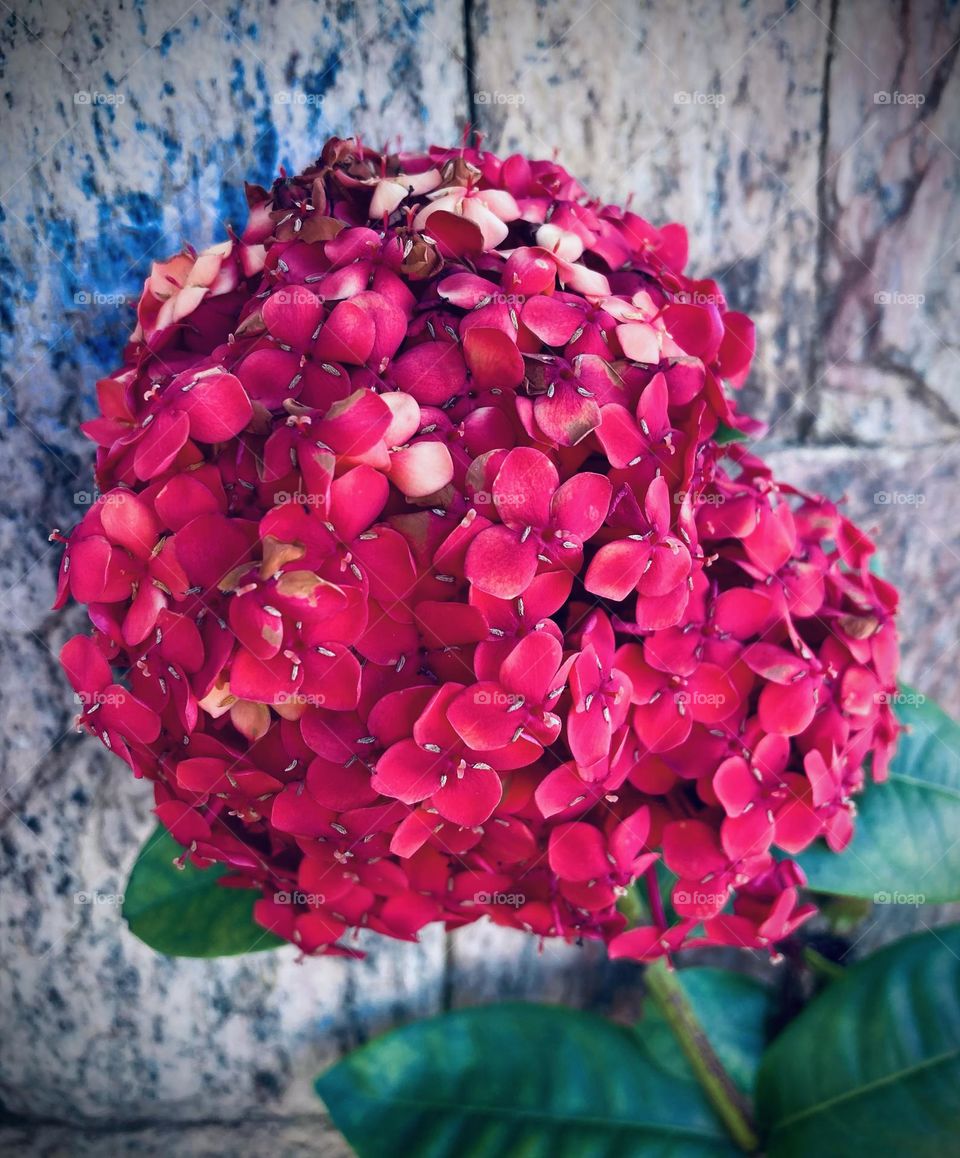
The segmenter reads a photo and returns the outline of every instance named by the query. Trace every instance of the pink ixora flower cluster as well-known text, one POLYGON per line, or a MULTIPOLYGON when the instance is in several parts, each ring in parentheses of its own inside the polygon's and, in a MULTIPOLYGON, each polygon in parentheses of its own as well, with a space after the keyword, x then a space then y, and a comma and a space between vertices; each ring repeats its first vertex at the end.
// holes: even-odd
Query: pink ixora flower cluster
POLYGON ((544 937, 603 939, 613 955, 646 960, 691 944, 775 945, 813 911, 797 899, 804 875, 790 858, 821 835, 837 851, 848 842, 866 765, 882 780, 895 742, 896 592, 868 569, 873 544, 829 502, 778 482, 763 462, 729 436, 758 430, 723 391, 744 382, 755 348, 752 322, 727 306, 717 284, 685 276, 686 233, 591 199, 558 164, 464 148, 388 156, 336 138, 305 173, 247 190, 251 216, 243 235, 153 267, 121 370, 99 383, 100 415, 83 428, 98 445, 99 499, 65 541, 58 607, 70 596, 88 605, 92 630, 65 645, 62 661, 83 705, 80 723, 155 785, 157 814, 196 864, 227 863, 230 884, 261 889, 255 919, 309 953, 355 953, 349 931, 364 928, 406 940, 434 921, 453 929, 482 917, 544 937), (617 903, 642 877, 649 923, 628 930, 617 903))

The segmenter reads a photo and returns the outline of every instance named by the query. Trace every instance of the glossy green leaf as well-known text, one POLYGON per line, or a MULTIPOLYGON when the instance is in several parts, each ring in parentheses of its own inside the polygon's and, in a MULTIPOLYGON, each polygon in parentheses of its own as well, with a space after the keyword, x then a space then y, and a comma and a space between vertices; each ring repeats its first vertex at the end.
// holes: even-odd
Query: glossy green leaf
POLYGON ((391 1158, 407 1154, 423 1158, 571 1158, 680 1158, 739 1154, 689 1072, 676 1066, 677 1042, 613 1024, 597 1016, 558 1007, 509 1003, 458 1011, 395 1030, 353 1052, 318 1079, 317 1088, 336 1123, 361 1158, 391 1158))
POLYGON ((960 1128, 960 926, 933 930, 898 942, 850 968, 807 1007, 776 1040, 764 1058, 759 1075, 757 1108, 769 1158, 847 1158, 851 1155, 908 1155, 912 1158, 938 1158, 956 1151, 960 1128))
POLYGON ((940 902, 960 899, 960 726, 929 700, 904 687, 896 711, 899 719, 910 727, 910 733, 901 735, 888 782, 868 785, 859 799, 854 838, 841 855, 831 852, 821 840, 797 858, 814 890, 870 899, 882 904, 940 902))
POLYGON ((134 866, 124 894, 123 914, 132 933, 155 950, 170 956, 193 957, 219 957, 273 949, 287 943, 256 925, 252 916, 253 904, 260 894, 256 890, 225 888, 216 883, 227 870, 223 865, 200 870, 187 862, 182 870, 173 863, 185 851, 161 826, 146 841, 134 866))

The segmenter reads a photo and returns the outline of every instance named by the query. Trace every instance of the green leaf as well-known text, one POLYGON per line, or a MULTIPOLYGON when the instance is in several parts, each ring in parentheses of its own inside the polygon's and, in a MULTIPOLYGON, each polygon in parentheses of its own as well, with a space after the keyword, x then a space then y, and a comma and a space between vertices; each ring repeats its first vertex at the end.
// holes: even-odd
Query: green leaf
POLYGON ((229 870, 223 865, 200 870, 187 862, 182 870, 172 863, 183 854, 183 849, 160 825, 146 841, 135 864, 125 891, 122 912, 132 933, 152 948, 169 956, 192 957, 219 957, 273 949, 287 943, 254 923, 252 915, 253 905, 260 895, 257 890, 220 887, 216 882, 229 870))
POLYGON ((715 442, 720 445, 724 445, 734 442, 744 442, 750 440, 750 435, 744 432, 735 429, 724 423, 719 423, 715 432, 714 437, 715 442))
POLYGON ((801 1013, 774 1042, 763 1060, 759 1076, 757 1104, 770 1158, 846 1158, 850 1155, 908 1155, 912 1158, 939 1158, 955 1151, 960 1129, 960 925, 912 936, 849 968, 801 1013))
POLYGON ((738 1154, 692 1076, 675 1068, 676 1041, 669 1040, 667 1052, 643 1032, 621 1027, 596 1016, 561 1008, 517 1002, 458 1011, 392 1031, 350 1054, 317 1080, 317 1088, 337 1125, 362 1158, 394 1158, 405 1153, 422 1158, 630 1158, 680 1158, 738 1154))
POLYGON ((931 701, 904 687, 896 707, 897 717, 912 730, 901 736, 887 783, 867 785, 859 799, 854 838, 842 854, 831 853, 821 840, 797 858, 807 875, 809 887, 822 892, 872 899, 879 903, 933 903, 960 900, 960 726, 931 701))

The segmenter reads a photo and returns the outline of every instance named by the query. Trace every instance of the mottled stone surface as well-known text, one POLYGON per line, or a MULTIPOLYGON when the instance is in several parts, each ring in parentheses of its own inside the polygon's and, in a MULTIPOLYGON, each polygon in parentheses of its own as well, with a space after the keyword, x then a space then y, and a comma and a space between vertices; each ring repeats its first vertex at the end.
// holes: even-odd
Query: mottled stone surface
POLYGON ((960 138, 960 76, 957 69, 960 15, 953 4, 839 4, 830 81, 822 205, 823 270, 820 291, 822 341, 815 350, 812 434, 817 440, 909 445, 955 439, 960 431, 960 366, 955 323, 960 282, 960 138))
MULTIPOLYGON (((379 143, 402 132, 405 145, 454 140, 472 115, 494 148, 559 155, 600 197, 626 198, 655 221, 678 219, 690 226, 692 268, 721 279, 733 304, 757 316, 762 347, 746 399, 770 421, 777 471, 809 488, 849 497, 850 513, 875 528, 887 575, 904 588, 904 676, 959 712, 960 544, 956 516, 960 395, 954 315, 960 291, 960 136, 955 68, 960 11, 932 0, 900 4, 862 0, 677 0, 511 3, 507 0, 328 2, 30 0, 0 19, 4 152, 0 173, 0 349, 6 420, 0 427, 0 593, 6 628, 0 669, 0 1098, 12 1117, 0 1133, 0 1153, 51 1155, 337 1155, 348 1152, 320 1113, 310 1085, 317 1070, 379 1029, 445 1007, 507 996, 569 1002, 628 1018, 637 1011, 637 968, 608 962, 595 947, 547 946, 480 925, 449 937, 434 931, 419 946, 373 945, 365 963, 298 962, 292 949, 241 960, 173 961, 158 957, 126 933, 116 902, 139 844, 151 827, 149 791, 93 742, 69 732, 74 707, 53 658, 81 615, 50 616, 56 558, 46 533, 74 523, 89 501, 91 453, 75 429, 93 410, 93 380, 116 361, 148 263, 189 240, 201 246, 243 219, 242 179, 268 182, 278 166, 302 167, 329 133, 357 131, 379 143)), ((867 939, 880 939, 918 914, 883 914, 867 939)))
POLYGON ((193 1125, 148 1124, 134 1128, 122 1127, 83 1129, 62 1125, 0 1127, 0 1153, 12 1155, 30 1154, 34 1158, 225 1158, 261 1158, 268 1153, 273 1158, 350 1158, 352 1151, 323 1115, 257 1121, 243 1120, 233 1123, 208 1123, 193 1125))

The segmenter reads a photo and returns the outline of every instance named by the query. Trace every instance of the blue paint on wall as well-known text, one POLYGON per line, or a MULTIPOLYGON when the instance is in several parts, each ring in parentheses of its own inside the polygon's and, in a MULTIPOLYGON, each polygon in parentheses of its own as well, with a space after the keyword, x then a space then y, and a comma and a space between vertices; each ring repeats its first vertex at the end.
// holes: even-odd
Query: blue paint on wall
MULTIPOLYGON (((93 382, 84 366, 103 372, 118 363, 119 354, 136 320, 133 306, 152 261, 166 256, 170 245, 163 228, 163 206, 160 199, 140 191, 127 191, 116 195, 109 203, 103 201, 89 165, 79 182, 82 193, 97 204, 97 228, 94 238, 79 240, 73 221, 45 216, 26 222, 40 234, 48 250, 61 259, 47 263, 52 297, 45 340, 50 344, 50 366, 92 397, 93 382)), ((21 286, 32 296, 36 294, 36 284, 18 271, 21 286)))
POLYGON ((159 42, 158 46, 161 56, 165 57, 168 56, 175 42, 181 39, 181 32, 179 28, 175 26, 164 32, 159 42))
MULTIPOLYGON (((255 90, 262 95, 262 103, 256 112, 253 120, 255 137, 252 148, 255 178, 257 182, 269 184, 277 169, 279 152, 279 136, 273 123, 272 110, 272 91, 262 66, 258 65, 255 74, 256 85, 255 90)), ((235 182, 243 179, 243 172, 234 169, 231 179, 235 182)))
POLYGON ((145 7, 144 0, 134 0, 133 5, 133 9, 137 16, 137 24, 141 37, 146 36, 147 30, 147 25, 144 10, 145 7))
MULTIPOLYGON (((305 139, 300 142, 295 155, 283 157, 284 167, 289 171, 298 171, 317 156, 320 144, 329 135, 330 125, 323 112, 324 98, 336 86, 343 64, 343 58, 338 48, 332 48, 317 67, 306 72, 290 86, 303 102, 307 122, 305 139)), ((288 75, 294 72, 295 60, 288 67, 288 75)))
MULTIPOLYGON (((242 98, 246 96, 245 75, 245 71, 242 59, 238 57, 234 57, 232 64, 232 68, 230 82, 230 90, 235 98, 242 98)), ((246 102, 240 102, 250 104, 249 97, 246 102)))
POLYGON ((242 232, 248 215, 248 209, 243 188, 243 178, 222 182, 217 204, 217 214, 223 226, 230 225, 238 233, 242 232))
MULTIPOLYGON (((0 294, 0 358, 5 364, 7 352, 12 339, 15 316, 13 306, 15 299, 19 308, 21 302, 29 303, 34 301, 37 291, 36 271, 31 268, 18 268, 6 240, 7 230, 0 228, 0 280, 6 286, 17 286, 16 300, 10 293, 0 294)), ((7 223, 7 215, 0 204, 0 227, 7 223)))
POLYGON ((314 98, 307 108, 316 109, 324 96, 335 86, 343 63, 340 52, 336 49, 331 49, 323 60, 321 67, 304 73, 301 84, 302 89, 307 96, 314 98))

